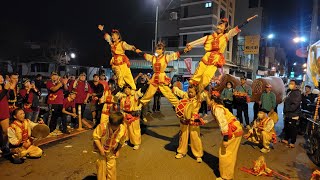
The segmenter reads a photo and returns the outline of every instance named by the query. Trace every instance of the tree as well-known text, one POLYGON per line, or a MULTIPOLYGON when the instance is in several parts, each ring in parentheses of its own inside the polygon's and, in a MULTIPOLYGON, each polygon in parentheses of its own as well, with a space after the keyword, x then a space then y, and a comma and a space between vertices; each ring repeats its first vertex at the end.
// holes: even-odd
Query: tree
POLYGON ((58 66, 64 66, 70 63, 70 56, 68 56, 68 53, 71 47, 71 41, 66 40, 66 39, 63 34, 64 33, 56 33, 53 37, 49 42, 48 46, 45 52, 46 53, 45 56, 51 59, 55 62, 56 65, 55 70, 59 69, 58 68, 58 66))

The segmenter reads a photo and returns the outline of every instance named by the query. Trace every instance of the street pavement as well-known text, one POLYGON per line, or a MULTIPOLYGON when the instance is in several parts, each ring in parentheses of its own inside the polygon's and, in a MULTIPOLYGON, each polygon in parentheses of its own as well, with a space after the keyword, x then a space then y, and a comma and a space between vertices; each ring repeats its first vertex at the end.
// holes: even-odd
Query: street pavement
MULTIPOLYGON (((117 180, 131 180, 135 179, 148 180, 178 180, 182 179, 187 180, 211 180, 219 176, 218 165, 218 152, 222 137, 218 126, 209 115, 206 119, 211 121, 201 128, 202 139, 204 154, 202 163, 197 163, 189 148, 188 155, 181 159, 175 159, 176 149, 178 145, 179 137, 179 122, 175 115, 171 105, 162 97, 161 112, 153 113, 147 117, 148 121, 146 130, 142 137, 142 143, 139 150, 134 150, 129 145, 121 149, 120 156, 117 160, 117 180)), ((92 129, 75 136, 40 146, 44 151, 43 157, 39 159, 27 159, 24 164, 15 165, 3 159, 0 160, 0 180, 39 179, 57 180, 64 179, 71 180, 92 179, 96 179, 95 161, 99 155, 93 151, 92 129)), ((312 173, 317 167, 311 162, 302 146, 304 141, 300 135, 294 149, 290 149, 279 143, 275 144, 269 154, 261 154, 258 147, 243 144, 246 140, 242 140, 238 154, 238 158, 235 173, 235 180, 250 179, 275 179, 271 177, 257 177, 238 170, 242 167, 249 168, 253 166, 253 161, 262 155, 266 158, 267 166, 273 170, 292 179, 310 179, 312 173)), ((280 132, 283 126, 282 117, 280 119, 276 126, 277 131, 280 132)), ((250 112, 250 120, 252 121, 254 113, 250 112)), ((278 111, 282 112, 282 105, 280 105, 278 111)))

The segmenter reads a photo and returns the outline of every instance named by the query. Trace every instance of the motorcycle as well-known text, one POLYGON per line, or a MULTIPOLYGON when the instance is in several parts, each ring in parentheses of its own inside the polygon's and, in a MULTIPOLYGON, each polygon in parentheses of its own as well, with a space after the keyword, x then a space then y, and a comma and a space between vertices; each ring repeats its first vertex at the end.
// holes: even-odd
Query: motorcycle
POLYGON ((308 104, 308 110, 302 110, 302 117, 300 118, 304 118, 307 120, 307 124, 305 132, 306 148, 305 146, 308 155, 309 157, 313 162, 315 164, 319 166, 320 166, 320 126, 319 119, 314 120, 314 115, 316 106, 314 105, 316 104, 308 104))

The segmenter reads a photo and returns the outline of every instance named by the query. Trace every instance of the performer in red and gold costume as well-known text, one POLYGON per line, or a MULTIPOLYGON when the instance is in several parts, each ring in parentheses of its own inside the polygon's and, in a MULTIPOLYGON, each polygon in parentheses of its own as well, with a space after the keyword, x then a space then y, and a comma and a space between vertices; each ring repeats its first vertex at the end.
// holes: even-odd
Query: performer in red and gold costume
POLYGON ((207 99, 207 93, 205 92, 198 94, 198 90, 196 86, 190 85, 188 88, 188 92, 184 92, 177 87, 173 87, 173 91, 178 97, 182 98, 176 106, 175 104, 176 113, 180 120, 180 133, 179 146, 177 150, 176 158, 179 159, 183 158, 187 154, 188 148, 188 140, 190 135, 191 148, 193 155, 197 158, 197 162, 200 163, 202 162, 203 150, 202 142, 200 136, 200 125, 204 125, 204 121, 200 117, 198 113, 200 107, 203 100, 207 99))
POLYGON ((144 58, 148 61, 152 63, 152 66, 154 73, 152 77, 149 82, 150 84, 146 92, 140 101, 145 105, 149 102, 156 92, 158 88, 159 88, 162 93, 174 106, 177 105, 179 100, 177 98, 172 92, 170 88, 168 86, 170 83, 170 78, 166 76, 166 75, 165 71, 169 62, 178 59, 182 53, 186 53, 189 51, 188 47, 186 48, 182 51, 176 52, 169 54, 164 54, 165 50, 165 45, 163 42, 159 42, 156 46, 156 55, 153 55, 145 53, 138 49, 137 51, 140 55, 143 54, 144 58))
POLYGON ((118 80, 118 85, 121 89, 125 84, 129 84, 132 88, 135 91, 136 87, 130 68, 130 63, 129 58, 125 55, 125 51, 128 50, 132 51, 136 51, 136 50, 135 46, 127 44, 125 41, 122 41, 121 35, 119 31, 117 30, 112 30, 111 36, 107 33, 104 30, 104 26, 100 25, 99 24, 98 28, 105 33, 104 36, 105 40, 108 42, 111 47, 112 54, 112 58, 110 62, 113 71, 116 75, 118 80))
POLYGON ((116 158, 119 157, 119 151, 123 146, 125 142, 126 136, 126 129, 123 123, 124 117, 122 113, 118 112, 114 112, 110 114, 110 121, 99 124, 95 129, 93 133, 93 139, 96 146, 99 151, 101 156, 99 158, 96 163, 97 173, 97 180, 116 180, 116 158))
MULTIPOLYGON (((15 157, 17 158, 21 158, 26 156, 33 157, 41 157, 42 153, 42 150, 38 147, 33 145, 31 137, 31 130, 39 123, 35 123, 29 120, 30 119, 25 119, 25 114, 23 110, 19 108, 18 108, 13 111, 14 122, 13 122, 8 129, 8 135, 10 144, 13 146, 12 152, 13 152, 15 157)), ((43 123, 43 121, 40 122, 43 123)))
POLYGON ((267 110, 260 110, 258 113, 258 117, 254 122, 253 126, 252 127, 244 137, 245 138, 249 141, 253 142, 254 143, 260 144, 264 147, 260 150, 262 153, 266 153, 270 152, 270 143, 273 142, 275 143, 276 141, 276 133, 274 129, 274 120, 268 117, 266 112, 265 111, 267 110))
POLYGON ((219 125, 223 138, 219 151, 219 169, 221 178, 216 178, 220 180, 227 179, 234 179, 234 171, 236 163, 238 150, 239 148, 243 132, 242 126, 241 126, 239 121, 237 121, 236 117, 226 108, 223 105, 219 92, 215 91, 212 91, 211 101, 208 97, 207 102, 212 108, 212 115, 219 125))
POLYGON ((139 149, 141 142, 141 136, 140 121, 141 105, 139 105, 139 98, 143 95, 140 90, 138 91, 132 90, 130 86, 127 83, 123 88, 123 92, 116 93, 116 97, 120 100, 120 110, 124 115, 124 124, 127 128, 128 133, 126 134, 128 135, 127 140, 130 140, 131 144, 135 145, 134 146, 133 149, 135 150, 139 149))
POLYGON ((189 43, 186 45, 192 48, 196 46, 203 45, 206 52, 202 58, 193 76, 190 80, 190 84, 199 84, 199 91, 202 92, 206 86, 210 83, 210 81, 215 74, 217 68, 221 68, 225 63, 225 59, 223 55, 227 46, 228 41, 234 36, 240 32, 240 28, 242 27, 255 17, 257 17, 257 15, 248 19, 242 24, 234 28, 227 32, 227 29, 229 24, 228 19, 225 18, 221 19, 217 26, 216 31, 211 34, 189 43))
POLYGON ((99 101, 100 104, 103 104, 103 108, 102 109, 100 123, 104 123, 108 122, 109 118, 110 112, 119 110, 118 109, 117 104, 117 99, 115 96, 116 92, 117 92, 116 88, 116 84, 114 80, 112 79, 110 79, 108 83, 108 88, 106 88, 102 96, 99 101))

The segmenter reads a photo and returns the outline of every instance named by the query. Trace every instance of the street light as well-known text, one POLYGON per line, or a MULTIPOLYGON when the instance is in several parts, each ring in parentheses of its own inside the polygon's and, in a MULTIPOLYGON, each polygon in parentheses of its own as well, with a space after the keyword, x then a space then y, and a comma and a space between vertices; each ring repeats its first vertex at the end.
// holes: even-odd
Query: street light
POLYGON ((154 2, 156 5, 156 17, 155 21, 156 19, 155 28, 155 46, 157 44, 158 32, 158 22, 159 8, 159 2, 158 4, 157 0, 154 0, 154 2))
POLYGON ((270 34, 266 37, 269 39, 273 39, 274 38, 274 34, 270 34))
POLYGON ((296 43, 302 42, 306 42, 306 38, 302 36, 301 37, 297 37, 293 38, 293 42, 296 43))
POLYGON ((307 67, 307 63, 305 63, 302 65, 304 69, 305 68, 307 67))
POLYGON ((75 53, 71 53, 70 56, 72 59, 76 58, 76 54, 75 53))
POLYGON ((293 65, 296 66, 297 64, 298 63, 294 62, 293 65))

